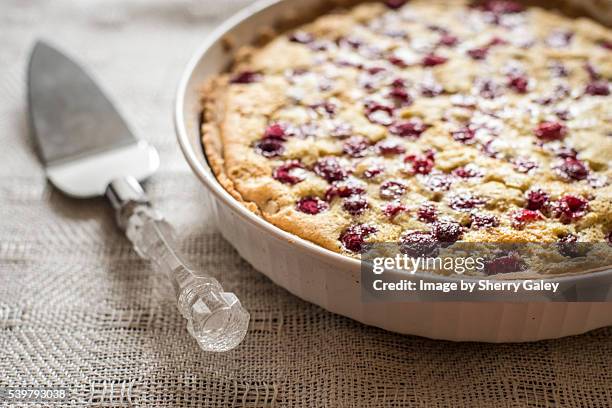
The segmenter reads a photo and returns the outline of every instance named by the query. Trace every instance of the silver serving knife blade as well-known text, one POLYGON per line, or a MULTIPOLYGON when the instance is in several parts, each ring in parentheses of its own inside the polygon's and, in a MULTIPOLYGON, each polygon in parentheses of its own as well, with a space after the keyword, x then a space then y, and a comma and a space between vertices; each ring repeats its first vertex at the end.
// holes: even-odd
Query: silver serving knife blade
POLYGON ((142 180, 151 175, 159 165, 159 158, 155 149, 147 143, 135 138, 125 122, 113 105, 97 85, 81 67, 57 50, 40 40, 32 51, 28 72, 28 99, 30 126, 37 142, 41 158, 44 163, 48 177, 54 185, 68 195, 81 198, 102 195, 111 181, 129 176, 142 180))

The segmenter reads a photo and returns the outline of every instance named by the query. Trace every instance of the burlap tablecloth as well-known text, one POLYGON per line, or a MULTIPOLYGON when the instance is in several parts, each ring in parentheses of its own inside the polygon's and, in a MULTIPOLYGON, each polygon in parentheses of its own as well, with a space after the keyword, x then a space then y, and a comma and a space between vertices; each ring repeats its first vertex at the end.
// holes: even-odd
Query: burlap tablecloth
POLYGON ((180 407, 263 406, 389 407, 396 406, 447 407, 608 407, 612 406, 612 327, 577 337, 522 345, 459 344, 391 334, 350 321, 295 298, 252 269, 214 229, 198 204, 204 191, 190 173, 175 142, 171 119, 172 96, 184 63, 215 22, 209 17, 228 5, 221 0, 203 6, 194 0, 85 1, 1 0, 0 11, 0 386, 62 386, 76 399, 56 406, 95 406, 180 407), (153 200, 181 231, 183 248, 195 266, 211 272, 229 289, 237 293, 253 317, 246 340, 237 350, 223 354, 203 353, 185 331, 184 322, 171 302, 163 297, 149 264, 140 260, 114 226, 112 214, 104 200, 77 201, 66 198, 49 186, 37 161, 27 129, 24 102, 24 74, 28 50, 39 35, 77 56, 109 91, 139 135, 153 143, 161 151, 162 167, 146 186, 153 200))

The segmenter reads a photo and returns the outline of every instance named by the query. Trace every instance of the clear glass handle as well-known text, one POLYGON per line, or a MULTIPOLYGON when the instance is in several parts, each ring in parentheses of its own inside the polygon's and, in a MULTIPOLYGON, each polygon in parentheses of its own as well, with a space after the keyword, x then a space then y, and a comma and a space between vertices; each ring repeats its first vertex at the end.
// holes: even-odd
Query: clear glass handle
MULTIPOLYGON (((114 191, 106 192, 117 211, 119 224, 125 229, 127 235, 139 255, 154 262, 169 278, 175 290, 178 309, 187 321, 188 332, 194 337, 203 350, 220 352, 231 350, 240 344, 246 335, 250 316, 233 293, 225 292, 217 280, 209 276, 194 273, 184 262, 178 252, 173 228, 161 215, 146 203, 144 193, 139 200, 128 199, 121 204, 116 199, 117 187, 114 191)), ((114 189, 112 182, 108 190, 114 189)))

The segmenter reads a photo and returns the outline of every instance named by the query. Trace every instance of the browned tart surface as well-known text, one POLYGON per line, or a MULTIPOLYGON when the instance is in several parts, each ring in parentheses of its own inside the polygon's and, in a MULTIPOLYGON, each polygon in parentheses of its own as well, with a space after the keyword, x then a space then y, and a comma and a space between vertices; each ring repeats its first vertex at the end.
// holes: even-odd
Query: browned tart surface
POLYGON ((549 10, 524 7, 512 1, 494 0, 474 5, 462 0, 387 0, 329 14, 275 39, 261 48, 240 49, 233 71, 212 79, 206 86, 204 140, 209 159, 221 183, 239 200, 274 225, 337 252, 356 256, 368 242, 393 242, 421 248, 436 242, 611 242, 612 223, 612 96, 612 31, 588 19, 571 19, 549 10))

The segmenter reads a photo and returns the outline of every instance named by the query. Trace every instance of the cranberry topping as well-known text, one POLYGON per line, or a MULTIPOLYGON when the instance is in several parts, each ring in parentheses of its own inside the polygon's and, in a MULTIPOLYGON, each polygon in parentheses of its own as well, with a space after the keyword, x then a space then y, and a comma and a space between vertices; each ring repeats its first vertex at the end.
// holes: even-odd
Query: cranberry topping
POLYGON ((244 71, 242 72, 237 74, 231 78, 230 83, 239 84, 248 84, 259 81, 261 77, 262 76, 258 73, 253 71, 244 71))
POLYGON ((485 1, 479 5, 479 8, 485 11, 490 12, 496 14, 510 14, 519 13, 524 11, 524 7, 521 3, 509 0, 489 0, 485 1))
POLYGON ((260 154, 265 157, 270 158, 280 156, 284 151, 284 147, 282 139, 272 138, 263 138, 258 141, 254 145, 256 152, 260 154))
POLYGON ((608 82, 604 80, 600 80, 598 81, 593 81, 586 86, 585 92, 590 95, 595 96, 606 96, 610 95, 610 88, 608 82))
POLYGON ((403 195, 406 191, 406 185, 400 182, 391 180, 387 180, 381 184, 379 192, 381 198, 388 199, 394 199, 399 197, 403 195))
POLYGON ((405 88, 406 86, 406 81, 402 78, 396 78, 392 81, 391 86, 394 87, 401 88, 405 88))
POLYGON ((428 256, 435 256, 439 253, 438 243, 435 237, 431 232, 410 230, 403 232, 399 239, 399 250, 403 253, 413 257, 428 256))
POLYGON ((320 159, 315 163, 314 170, 316 174, 322 177, 331 183, 335 181, 345 180, 348 176, 348 171, 340 164, 339 160, 335 157, 325 157, 320 159))
POLYGON ((404 158, 404 162, 409 164, 412 167, 408 170, 412 173, 417 174, 429 174, 432 170, 435 163, 433 153, 429 152, 424 155, 419 154, 413 155, 409 155, 404 158))
POLYGON ((400 122, 396 122, 389 127, 389 131, 394 134, 403 137, 419 138, 424 131, 429 127, 419 119, 409 119, 411 120, 400 122))
POLYGON ((273 178, 283 183, 288 184, 297 184, 305 179, 305 173, 304 166, 298 161, 293 160, 285 163, 277 168, 273 171, 273 178))
POLYGON ((284 128, 280 124, 276 123, 268 126, 265 130, 263 137, 255 143, 255 150, 260 154, 268 158, 280 156, 284 151, 284 147, 283 143, 286 139, 286 133, 284 128))
POLYGON ((423 184, 430 190, 434 192, 440 192, 449 190, 453 182, 453 178, 445 174, 437 173, 439 174, 431 174, 422 180, 423 184))
POLYGON ((431 148, 424 151, 423 152, 424 155, 428 158, 432 160, 436 159, 435 158, 436 152, 437 151, 431 148))
POLYGON ((533 211, 528 209, 521 209, 516 211, 511 214, 512 226, 517 229, 522 229, 527 224, 539 220, 543 218, 541 213, 537 211, 533 211))
POLYGON ((606 238, 605 238, 608 244, 612 246, 612 231, 610 231, 606 236, 606 238))
POLYGON ((604 48, 608 50, 612 50, 612 41, 606 40, 607 39, 603 39, 599 41, 598 40, 598 45, 599 45, 604 48))
POLYGON ((520 157, 513 160, 513 163, 515 170, 521 173, 529 173, 531 170, 536 169, 539 167, 538 163, 532 160, 520 157))
POLYGON ((431 67, 444 64, 448 61, 448 58, 444 57, 434 54, 429 54, 424 57, 422 61, 422 65, 426 67, 431 67))
POLYGON ((429 223, 433 222, 437 220, 437 211, 436 207, 432 204, 428 203, 425 203, 421 205, 417 211, 417 216, 419 220, 425 222, 429 223))
POLYGON ((361 214, 369 207, 368 202, 364 196, 358 195, 354 195, 345 199, 343 203, 343 209, 347 211, 350 215, 356 216, 361 214))
POLYGON ((526 195, 527 205, 527 209, 534 211, 541 210, 545 206, 549 199, 549 195, 542 190, 538 189, 536 190, 527 191, 526 195))
POLYGON ((314 215, 326 210, 329 208, 329 204, 322 200, 317 197, 304 197, 298 201, 297 205, 297 209, 302 212, 307 214, 314 215))
POLYGON ((277 123, 268 126, 265 130, 263 138, 270 138, 282 140, 286 140, 286 133, 284 127, 277 123))
POLYGON ((470 194, 471 193, 463 192, 452 196, 449 201, 449 206, 453 209, 457 211, 465 212, 469 212, 473 209, 477 207, 484 206, 485 202, 482 198, 476 197, 470 194))
POLYGON ((499 226, 499 221, 497 217, 493 215, 479 212, 473 212, 470 215, 471 224, 469 225, 473 228, 478 229, 486 228, 495 227, 499 226))
POLYGON ((379 142, 374 146, 377 152, 383 155, 393 155, 405 153, 405 148, 399 143, 395 141, 386 139, 379 142))
POLYGON ((393 113, 394 109, 392 107, 375 103, 367 105, 365 111, 366 116, 370 122, 382 125, 387 126, 393 123, 393 113))
POLYGON ((534 131, 535 136, 542 140, 546 141, 559 140, 563 138, 567 134, 567 130, 566 126, 558 122, 541 122, 534 131))
POLYGON ((297 42, 295 43, 306 44, 311 43, 315 40, 314 39, 313 35, 307 32, 301 31, 297 31, 293 33, 292 33, 289 38, 291 42, 297 42))
POLYGON ((486 47, 481 47, 468 50, 467 52, 470 57, 475 60, 483 60, 487 57, 489 50, 489 46, 484 46, 486 47))
POLYGON ((457 169, 453 170, 452 174, 458 177, 466 179, 471 178, 482 177, 483 175, 482 171, 477 167, 472 165, 468 165, 464 167, 455 168, 457 169))
POLYGON ((443 243, 448 244, 454 243, 461 238, 463 233, 463 229, 459 223, 452 221, 437 221, 433 223, 432 228, 432 232, 437 239, 439 241, 443 243))
POLYGON ((559 217, 560 221, 567 224, 580 218, 588 211, 588 202, 586 199, 572 195, 566 195, 556 202, 552 209, 553 216, 559 217))
POLYGON ((387 58, 390 63, 396 66, 401 68, 405 68, 407 65, 405 61, 401 58, 395 55, 392 55, 387 58))
POLYGON ((463 128, 456 131, 451 132, 453 139, 461 143, 466 144, 470 144, 474 142, 475 135, 475 131, 470 128, 466 126, 466 127, 463 128))
POLYGON ((334 182, 327 190, 325 194, 325 200, 330 201, 336 196, 344 198, 354 195, 359 195, 365 193, 365 186, 358 182, 353 179, 349 179, 344 181, 334 182))
POLYGON ((365 248, 365 240, 368 236, 377 231, 376 227, 366 224, 356 224, 350 226, 342 232, 339 238, 344 247, 348 250, 352 252, 358 253, 362 252, 365 248))
POLYGON ((402 7, 406 2, 408 0, 385 0, 385 4, 388 8, 393 9, 398 9, 402 7))
POLYGON ((453 35, 447 34, 443 34, 439 40, 439 44, 444 46, 451 47, 455 46, 459 41, 457 37, 453 35))
POLYGON ((395 217, 398 213, 407 211, 407 207, 400 203, 396 201, 385 204, 382 209, 383 213, 388 217, 391 218, 395 217))
POLYGON ((503 255, 490 260, 486 261, 484 265, 484 270, 487 275, 490 275, 504 273, 518 272, 524 269, 525 265, 517 252, 512 251, 503 255))
POLYGON ((396 98, 401 99, 406 99, 408 96, 407 92, 403 83, 403 81, 399 80, 395 80, 393 84, 392 83, 392 88, 390 92, 390 95, 396 98), (395 82, 399 82, 396 86, 395 82))
POLYGON ((589 173, 587 166, 581 161, 575 158, 567 157, 562 163, 555 168, 558 174, 563 178, 569 180, 583 180, 587 178, 589 173))
POLYGON ((371 75, 375 75, 382 72, 385 72, 386 70, 385 68, 377 66, 375 66, 366 69, 366 72, 371 75))
POLYGON ((515 76, 510 76, 508 82, 508 87, 512 88, 513 89, 517 92, 522 94, 527 93, 528 89, 529 81, 527 77, 523 75, 517 75, 515 76))
POLYGON ((493 37, 488 44, 489 47, 502 45, 506 45, 509 43, 503 39, 499 37, 493 37))
POLYGON ((368 139, 362 136, 351 136, 343 145, 343 152, 352 157, 356 158, 365 156, 366 152, 370 145, 370 143, 368 139))
POLYGON ((366 179, 370 179, 375 177, 378 175, 383 173, 385 169, 383 165, 377 164, 371 166, 364 171, 363 175, 366 179))
POLYGON ((394 86, 389 93, 389 95, 403 106, 406 106, 411 104, 412 102, 412 98, 406 89, 402 87, 398 86, 394 86))

